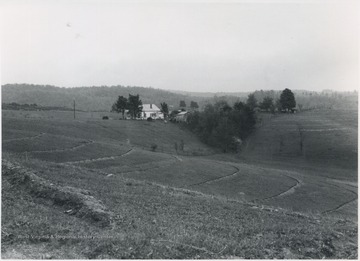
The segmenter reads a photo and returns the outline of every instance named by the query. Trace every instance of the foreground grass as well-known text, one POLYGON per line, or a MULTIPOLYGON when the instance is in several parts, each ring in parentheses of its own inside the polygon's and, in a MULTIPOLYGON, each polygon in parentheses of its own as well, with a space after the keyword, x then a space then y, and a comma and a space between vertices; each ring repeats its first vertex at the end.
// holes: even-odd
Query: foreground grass
MULTIPOLYGON (((60 187, 71 186, 87 190, 113 212, 113 218, 110 226, 103 228, 93 222, 64 213, 67 209, 67 205, 55 205, 48 201, 29 194, 17 184, 10 183, 3 174, 2 203, 2 258, 134 258, 167 258, 186 259, 209 258, 351 258, 357 259, 357 225, 348 220, 316 216, 306 216, 271 208, 262 209, 260 206, 244 204, 187 190, 176 189, 143 181, 138 181, 114 175, 109 177, 99 171, 70 166, 60 166, 56 164, 33 160, 20 163, 30 169, 35 170, 37 175, 60 187)), ((5 158, 10 159, 10 155, 4 154, 5 158)))

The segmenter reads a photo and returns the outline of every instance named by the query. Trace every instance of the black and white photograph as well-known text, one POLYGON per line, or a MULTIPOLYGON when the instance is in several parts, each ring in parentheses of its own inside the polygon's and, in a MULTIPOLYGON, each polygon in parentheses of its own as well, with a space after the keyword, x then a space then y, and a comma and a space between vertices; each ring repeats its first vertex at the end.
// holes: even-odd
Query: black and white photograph
POLYGON ((47 0, 0 0, 1 161, 1 259, 82 259, 172 259, 183 260, 206 259, 288 259, 358 259, 358 122, 360 2, 355 0, 47 0))

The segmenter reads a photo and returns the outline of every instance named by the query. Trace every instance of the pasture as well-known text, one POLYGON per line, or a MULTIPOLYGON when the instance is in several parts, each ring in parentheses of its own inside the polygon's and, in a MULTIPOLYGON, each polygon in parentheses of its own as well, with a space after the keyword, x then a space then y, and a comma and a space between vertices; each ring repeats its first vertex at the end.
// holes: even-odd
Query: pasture
MULTIPOLYGON (((355 248, 352 242, 356 242, 357 194, 357 112, 339 111, 316 111, 270 117, 263 121, 262 126, 244 143, 240 155, 226 155, 206 146, 187 130, 173 123, 119 120, 119 115, 112 115, 110 120, 101 120, 102 113, 79 113, 74 120, 72 112, 42 112, 2 111, 2 140, 3 158, 35 172, 39 177, 60 187, 72 187, 88 191, 113 213, 113 226, 110 230, 113 238, 104 241, 98 240, 87 242, 74 238, 69 241, 56 241, 56 247, 67 248, 71 245, 72 251, 62 251, 62 258, 175 258, 228 258, 232 257, 253 258, 312 258, 352 256, 355 248), (184 151, 176 150, 175 144, 184 141, 184 151), (329 236, 333 242, 324 250, 324 242, 329 236), (262 245, 264 250, 250 251, 256 245, 262 245), (336 233, 343 233, 344 237, 335 238, 336 233), (311 235, 314 230, 322 235, 311 235), (299 246, 295 246, 297 241, 302 242, 299 246)), ((64 234, 75 233, 84 235, 88 229, 96 234, 105 236, 107 232, 74 216, 64 214, 67 205, 54 206, 42 199, 31 197, 24 191, 9 191, 10 181, 3 178, 3 204, 14 204, 13 195, 22 195, 11 211, 3 208, 3 226, 8 234, 18 234, 21 228, 14 223, 28 222, 26 233, 64 234), (29 218, 34 219, 37 213, 33 211, 26 215, 21 205, 30 210, 32 205, 43 216, 59 225, 38 229, 40 222, 30 223, 29 218), (60 221, 57 213, 61 213, 65 221, 60 221)), ((55 245, 46 246, 49 241, 34 240, 56 256, 55 245)), ((8 250, 15 244, 20 247, 22 241, 10 240, 8 235, 4 240, 8 250)), ((22 255, 28 250, 22 249, 17 255, 22 255)))

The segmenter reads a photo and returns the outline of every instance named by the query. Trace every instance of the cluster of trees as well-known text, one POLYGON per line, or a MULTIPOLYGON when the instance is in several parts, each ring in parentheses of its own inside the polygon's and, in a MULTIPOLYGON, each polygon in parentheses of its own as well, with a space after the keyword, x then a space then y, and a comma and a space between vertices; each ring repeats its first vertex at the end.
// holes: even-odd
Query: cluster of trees
POLYGON ((258 106, 261 110, 271 112, 275 112, 276 108, 279 111, 289 111, 295 108, 296 107, 296 103, 294 94, 291 90, 286 88, 286 89, 282 91, 279 98, 274 102, 274 98, 270 96, 264 96, 261 103, 260 101, 259 105, 255 96, 255 93, 250 94, 248 98, 248 102, 249 106, 253 109, 258 106))
POLYGON ((131 118, 133 119, 137 118, 141 116, 142 108, 142 102, 138 94, 136 95, 132 95, 130 93, 128 98, 127 98, 123 96, 119 96, 117 100, 112 106, 111 112, 112 111, 122 113, 123 120, 125 117, 125 111, 128 110, 131 118))
MULTIPOLYGON (((190 104, 190 108, 193 110, 195 110, 199 108, 199 106, 197 102, 193 101, 191 101, 190 104)), ((185 109, 187 106, 184 100, 181 100, 179 106, 180 108, 185 109)))
MULTIPOLYGON (((357 110, 358 99, 358 95, 357 91, 337 92, 338 91, 325 90, 321 92, 312 91, 296 90, 292 90, 292 92, 296 98, 295 106, 294 107, 299 110, 324 109, 336 109, 357 110)), ((283 109, 280 102, 283 91, 265 90, 259 90, 252 93, 257 101, 262 101, 267 97, 272 98, 275 109, 281 110, 283 109)), ((260 107, 261 102, 258 105, 260 109, 265 110, 269 109, 265 107, 260 107)))
POLYGON ((202 112, 196 111, 188 116, 188 126, 190 130, 197 134, 204 143, 220 148, 225 152, 232 151, 238 151, 243 139, 247 137, 254 128, 256 123, 255 112, 249 105, 250 101, 248 99, 247 103, 237 102, 231 107, 226 101, 219 101, 214 104, 207 104, 202 112))
POLYGON ((254 94, 250 94, 245 102, 239 101, 235 102, 233 106, 230 106, 228 102, 224 100, 215 101, 215 104, 207 104, 202 112, 196 111, 188 116, 188 127, 199 136, 204 143, 220 148, 225 152, 232 151, 239 151, 242 141, 251 133, 255 126, 256 120, 255 108, 259 107, 260 108, 267 111, 275 111, 275 107, 279 110, 293 110, 296 106, 295 97, 291 90, 285 89, 275 103, 272 97, 267 96, 258 104, 254 94))

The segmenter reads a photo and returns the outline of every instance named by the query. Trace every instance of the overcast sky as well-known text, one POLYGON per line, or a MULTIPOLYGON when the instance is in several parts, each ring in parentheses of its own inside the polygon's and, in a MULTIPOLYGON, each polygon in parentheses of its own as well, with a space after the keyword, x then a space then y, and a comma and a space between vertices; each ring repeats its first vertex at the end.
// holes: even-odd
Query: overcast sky
POLYGON ((359 62, 358 46, 359 28, 359 1, 342 0, 336 1, 207 1, 72 1, 26 1, 2 0, 0 4, 1 12, 1 83, 19 83, 47 84, 65 87, 110 85, 150 86, 156 88, 175 90, 220 92, 252 91, 259 89, 303 89, 320 91, 324 89, 353 90, 358 88, 359 62))

